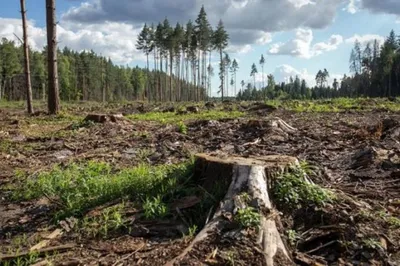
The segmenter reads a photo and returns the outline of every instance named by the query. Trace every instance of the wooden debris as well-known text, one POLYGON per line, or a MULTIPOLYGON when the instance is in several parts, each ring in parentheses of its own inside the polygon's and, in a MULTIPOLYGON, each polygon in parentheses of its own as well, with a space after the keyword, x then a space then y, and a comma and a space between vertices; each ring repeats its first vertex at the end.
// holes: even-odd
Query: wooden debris
MULTIPOLYGON (((40 250, 35 250, 35 252, 38 256, 42 256, 47 254, 57 252, 61 252, 72 249, 73 248, 77 245, 73 244, 67 244, 65 245, 57 246, 39 249, 40 250)), ((0 261, 5 261, 15 259, 21 257, 29 256, 32 252, 33 251, 23 251, 25 252, 20 252, 17 254, 12 255, 6 254, 0 254, 0 261)))
POLYGON ((50 234, 46 237, 45 236, 45 240, 42 241, 35 245, 30 248, 30 251, 33 251, 42 249, 48 245, 52 239, 54 239, 62 235, 63 233, 64 232, 60 229, 56 229, 50 234))
POLYGON ((199 113, 200 111, 199 107, 195 106, 189 106, 185 109, 190 113, 199 113))
POLYGON ((122 262, 128 259, 138 252, 146 246, 146 243, 143 243, 138 249, 122 258, 116 261, 113 265, 114 266, 118 265, 122 262))
POLYGON ((97 123, 104 123, 110 121, 114 123, 115 123, 123 119, 124 118, 122 114, 114 114, 110 115, 100 114, 89 114, 85 117, 84 121, 89 121, 97 123))

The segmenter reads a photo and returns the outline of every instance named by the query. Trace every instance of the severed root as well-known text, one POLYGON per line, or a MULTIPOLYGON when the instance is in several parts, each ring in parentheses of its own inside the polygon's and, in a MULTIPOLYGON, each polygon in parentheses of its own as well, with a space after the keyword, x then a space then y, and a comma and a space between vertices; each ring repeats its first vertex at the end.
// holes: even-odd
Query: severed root
POLYGON ((289 133, 293 133, 297 131, 297 129, 293 127, 288 124, 283 120, 277 117, 274 117, 272 121, 271 119, 271 123, 270 121, 272 127, 277 127, 284 131, 284 132, 289 133))
POLYGON ((211 184, 226 178, 230 184, 224 198, 219 207, 210 221, 181 254, 166 264, 167 266, 177 265, 188 256, 191 251, 196 248, 197 244, 208 239, 214 234, 218 234, 229 225, 230 221, 225 217, 233 217, 237 214, 238 210, 247 207, 240 198, 245 192, 251 200, 248 204, 257 210, 261 214, 258 243, 262 248, 265 259, 265 266, 284 265, 293 265, 293 262, 278 230, 279 220, 279 216, 275 210, 269 192, 273 177, 278 174, 282 173, 287 167, 298 163, 296 158, 285 156, 269 156, 254 158, 231 157, 221 158, 201 154, 196 156, 195 175, 199 175, 206 179, 205 183, 211 184))

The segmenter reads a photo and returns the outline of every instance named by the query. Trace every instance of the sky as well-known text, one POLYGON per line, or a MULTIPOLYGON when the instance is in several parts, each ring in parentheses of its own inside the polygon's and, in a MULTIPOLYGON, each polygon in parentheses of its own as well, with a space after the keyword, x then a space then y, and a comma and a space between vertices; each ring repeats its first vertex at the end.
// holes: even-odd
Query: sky
MULTIPOLYGON (((265 57, 264 78, 269 74, 273 74, 277 82, 288 80, 290 76, 304 78, 310 86, 315 85, 315 76, 318 70, 326 68, 330 74, 330 81, 349 73, 348 60, 355 40, 359 40, 363 45, 376 39, 382 43, 391 30, 400 31, 400 0, 57 0, 58 39, 60 48, 67 46, 78 51, 93 49, 97 53, 110 58, 117 64, 133 66, 145 66, 145 56, 135 48, 137 36, 145 23, 157 23, 167 17, 173 26, 177 21, 184 25, 190 19, 195 20, 202 4, 204 6, 210 22, 215 27, 221 18, 230 37, 230 44, 227 49, 231 58, 235 58, 240 63, 236 81, 251 82, 250 72, 252 63, 256 63, 258 70, 257 81, 261 82, 263 74, 259 61, 262 53, 265 57)), ((27 14, 29 21, 29 35, 31 48, 40 51, 46 42, 45 19, 45 0, 26 0, 27 14)), ((0 38, 16 39, 15 35, 22 36, 21 18, 19 0, 0 0, 0 38)), ((213 82, 212 91, 215 96, 218 89, 218 76, 216 72, 213 82)), ((218 71, 216 54, 213 68, 218 71)))

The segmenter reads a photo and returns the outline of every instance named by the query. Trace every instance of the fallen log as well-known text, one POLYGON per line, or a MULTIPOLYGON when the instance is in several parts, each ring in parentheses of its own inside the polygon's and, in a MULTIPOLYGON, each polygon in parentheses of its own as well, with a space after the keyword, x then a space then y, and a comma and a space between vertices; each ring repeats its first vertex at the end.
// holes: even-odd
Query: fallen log
POLYGON ((273 183, 274 176, 281 173, 289 166, 298 164, 297 159, 289 156, 269 156, 253 158, 247 158, 226 156, 222 158, 203 154, 198 154, 196 158, 194 178, 203 183, 206 190, 216 186, 218 182, 225 183, 228 187, 226 194, 212 218, 183 252, 172 260, 167 263, 166 266, 179 265, 187 265, 183 262, 189 259, 190 255, 196 248, 196 246, 206 241, 216 234, 220 236, 222 231, 226 232, 233 219, 240 209, 251 207, 258 211, 261 218, 258 227, 258 243, 263 253, 266 266, 283 265, 293 265, 293 261, 289 252, 278 230, 280 227, 279 214, 274 208, 273 200, 270 193, 273 183), (247 203, 240 199, 244 193, 248 199, 247 203))

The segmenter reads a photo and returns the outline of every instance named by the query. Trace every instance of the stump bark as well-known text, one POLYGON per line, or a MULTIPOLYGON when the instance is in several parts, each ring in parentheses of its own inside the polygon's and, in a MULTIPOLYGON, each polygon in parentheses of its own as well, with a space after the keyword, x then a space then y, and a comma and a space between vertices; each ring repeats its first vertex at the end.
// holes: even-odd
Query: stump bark
POLYGON ((228 187, 225 195, 214 215, 185 250, 178 256, 166 264, 167 266, 179 265, 190 257, 190 253, 195 249, 197 245, 206 241, 216 234, 220 235, 223 230, 225 235, 228 228, 239 209, 251 207, 257 210, 261 216, 258 234, 258 243, 265 259, 265 266, 284 265, 293 265, 293 261, 279 232, 280 224, 278 212, 274 209, 273 199, 270 191, 273 185, 273 178, 284 171, 288 166, 298 164, 297 158, 286 156, 268 156, 253 158, 234 157, 228 156, 199 154, 196 156, 195 171, 194 175, 207 191, 211 191, 212 188, 223 184, 228 187), (247 203, 241 200, 243 193, 245 193, 249 199, 247 203))

